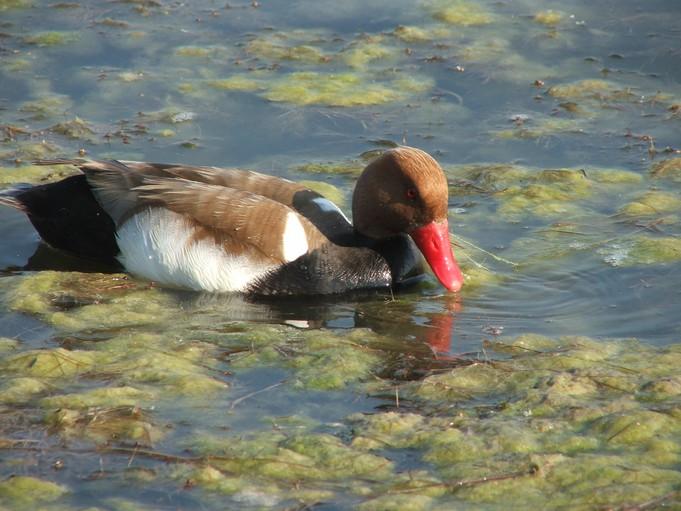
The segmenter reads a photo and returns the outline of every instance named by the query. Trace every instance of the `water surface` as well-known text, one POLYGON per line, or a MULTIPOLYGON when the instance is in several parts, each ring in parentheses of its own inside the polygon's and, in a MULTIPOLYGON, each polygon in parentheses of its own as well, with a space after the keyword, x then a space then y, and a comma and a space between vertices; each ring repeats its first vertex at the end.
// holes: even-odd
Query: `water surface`
POLYGON ((160 290, 123 275, 99 274, 100 269, 45 248, 21 213, 0 206, 0 353, 2 357, 0 505, 16 508, 77 509, 221 509, 225 508, 418 509, 538 507, 665 505, 679 500, 678 383, 681 242, 680 235, 681 11, 675 1, 536 2, 434 1, 165 2, 50 2, 0 1, 0 181, 5 187, 60 179, 68 169, 31 167, 31 159, 82 156, 253 168, 288 178, 322 183, 347 212, 355 177, 371 156, 391 145, 404 143, 422 148, 438 158, 450 181, 450 224, 468 283, 459 296, 448 295, 432 280, 400 295, 378 292, 311 301, 260 301, 160 290), (586 466, 610 479, 599 480, 578 468, 586 466))

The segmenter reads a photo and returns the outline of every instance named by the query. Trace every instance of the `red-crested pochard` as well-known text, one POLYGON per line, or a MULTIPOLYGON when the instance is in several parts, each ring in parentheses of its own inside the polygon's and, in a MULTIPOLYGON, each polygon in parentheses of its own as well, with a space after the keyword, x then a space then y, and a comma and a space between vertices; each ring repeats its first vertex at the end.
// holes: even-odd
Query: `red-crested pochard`
POLYGON ((76 165, 82 172, 58 182, 12 191, 0 197, 0 202, 24 210, 44 241, 56 248, 87 258, 121 265, 126 271, 165 286, 212 292, 240 292, 258 294, 329 294, 361 289, 397 286, 422 270, 414 242, 444 287, 457 292, 464 282, 450 245, 447 216, 448 192, 446 177, 438 164, 428 153, 407 146, 390 149, 369 164, 359 178, 354 191, 352 209, 354 224, 329 200, 302 185, 280 178, 244 170, 120 161, 56 160, 41 163, 76 165))

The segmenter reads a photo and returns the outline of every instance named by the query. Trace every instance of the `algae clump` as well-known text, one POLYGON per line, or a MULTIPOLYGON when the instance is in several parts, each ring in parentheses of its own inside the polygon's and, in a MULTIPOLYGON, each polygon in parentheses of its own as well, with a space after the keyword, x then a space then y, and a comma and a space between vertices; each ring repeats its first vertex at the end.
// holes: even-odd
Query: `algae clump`
POLYGON ((279 433, 262 433, 249 439, 239 438, 220 438, 205 436, 192 439, 193 449, 200 453, 220 453, 219 457, 211 460, 211 466, 235 474, 258 474, 276 480, 288 481, 313 480, 339 480, 355 477, 369 476, 373 479, 386 479, 392 475, 392 463, 382 457, 360 451, 344 444, 340 439, 328 434, 312 434, 296 435, 289 438, 279 433))
POLYGON ((563 14, 559 12, 551 10, 541 11, 534 15, 534 21, 541 24, 550 26, 554 26, 560 23, 563 18, 563 14))
POLYGON ((170 314, 171 300, 169 295, 155 288, 145 288, 144 284, 128 283, 126 275, 87 273, 43 271, 28 276, 15 278, 6 296, 7 303, 12 310, 43 316, 43 320, 63 330, 104 329, 126 327, 137 325, 156 324, 163 321, 170 314))
POLYGON ((42 503, 55 501, 65 494, 69 491, 67 487, 48 481, 28 476, 12 476, 0 482, 0 504, 7 505, 15 508, 34 509, 42 503))
POLYGON ((17 340, 4 337, 0 337, 0 354, 4 354, 12 352, 19 348, 19 343, 17 340))
POLYGON ((183 57, 206 57, 210 56, 213 52, 209 48, 194 46, 183 46, 175 49, 175 55, 183 57))
POLYGON ((76 41, 80 38, 77 32, 53 31, 46 32, 41 32, 25 37, 24 41, 28 44, 44 47, 57 46, 68 44, 76 41))
POLYGON ((244 75, 234 75, 228 78, 216 80, 211 80, 207 82, 207 86, 220 90, 255 91, 263 88, 258 81, 251 79, 244 75))
POLYGON ((344 60, 347 65, 355 69, 364 70, 371 61, 380 60, 382 63, 394 54, 390 49, 376 42, 364 42, 364 40, 342 54, 344 60))
POLYGON ((590 178, 599 183, 612 184, 636 184, 642 182, 643 178, 639 173, 615 169, 605 169, 601 168, 599 169, 588 169, 587 173, 590 178))
POLYGON ((681 208, 681 198, 673 194, 657 191, 651 191, 620 208, 619 212, 629 216, 646 216, 677 211, 681 208))
POLYGON ((18 58, 8 59, 3 62, 2 65, 4 69, 10 72, 15 73, 29 70, 33 65, 31 61, 26 59, 18 58))
POLYGON ((536 139, 563 133, 571 133, 580 134, 584 133, 581 121, 574 119, 548 118, 533 119, 514 128, 497 130, 492 132, 496 138, 505 139, 536 139))
POLYGON ((0 367, 5 371, 20 376, 51 378, 69 378, 94 368, 98 362, 97 353, 81 350, 66 350, 62 348, 25 351, 6 358, 0 362, 0 367))
POLYGON ((497 211, 503 216, 512 220, 528 214, 533 214, 539 216, 550 216, 577 215, 582 210, 573 202, 577 199, 589 197, 592 193, 592 183, 581 171, 570 169, 548 169, 531 174, 527 173, 523 179, 524 183, 511 185, 498 194, 501 201, 497 211))
POLYGON ((650 171, 651 175, 656 178, 670 178, 675 181, 681 181, 681 158, 669 158, 656 163, 651 166, 650 171))
POLYGON ((64 165, 51 166, 47 165, 24 165, 15 167, 0 167, 0 184, 29 183, 41 183, 60 180, 77 172, 74 168, 64 165))
POLYGON ((477 4, 464 0, 454 0, 452 1, 436 3, 433 10, 433 15, 436 20, 449 24, 467 27, 468 26, 477 26, 489 24, 492 20, 491 14, 477 4))
POLYGON ((463 291, 466 293, 476 292, 480 288, 485 286, 502 283, 503 277, 499 274, 491 271, 486 268, 475 265, 471 263, 463 262, 462 265, 462 269, 465 280, 465 286, 463 291))
POLYGON ((295 170, 302 172, 316 174, 326 174, 348 176, 358 176, 362 171, 364 166, 361 162, 354 160, 347 160, 349 161, 333 162, 312 162, 296 166, 295 170))
POLYGON ((312 46, 306 45, 285 46, 265 39, 255 39, 247 44, 245 49, 247 53, 270 60, 280 61, 283 60, 295 61, 312 64, 325 62, 327 60, 325 55, 318 49, 312 46))
POLYGON ((329 479, 341 479, 349 477, 356 477, 366 475, 377 479, 390 477, 392 470, 392 463, 381 457, 357 451, 343 444, 340 439, 330 435, 323 434, 303 435, 292 438, 284 444, 285 448, 305 457, 312 461, 312 465, 322 470, 322 478, 329 479))
POLYGON ((640 411, 623 414, 615 414, 611 416, 606 416, 596 421, 592 426, 594 432, 603 436, 606 442, 611 445, 620 445, 624 444, 635 446, 664 434, 677 431, 678 427, 675 420, 665 414, 652 411, 640 411))
POLYGON ((605 80, 595 79, 587 79, 566 84, 556 85, 549 88, 548 92, 551 96, 562 99, 594 98, 598 99, 610 96, 616 90, 616 86, 611 82, 605 80))
POLYGON ((56 94, 49 94, 38 99, 22 103, 18 110, 21 112, 32 114, 32 119, 37 120, 44 120, 50 117, 61 115, 72 106, 72 100, 67 96, 56 94))
POLYGON ((401 78, 398 78, 392 81, 392 85, 399 90, 411 93, 422 93, 431 90, 435 84, 434 80, 427 78, 417 78, 413 76, 406 76, 401 78))
POLYGON ((142 402, 151 400, 153 395, 148 392, 132 387, 126 386, 121 387, 111 387, 97 388, 84 392, 47 397, 41 400, 41 407, 49 408, 86 409, 92 407, 110 407, 135 406, 142 402))
POLYGON ((57 124, 48 129, 53 132, 62 135, 70 139, 83 139, 92 142, 95 132, 86 121, 83 120, 78 117, 76 117, 69 121, 65 121, 57 124))
POLYGON ((624 265, 648 265, 675 262, 681 260, 681 238, 673 237, 657 237, 639 236, 634 239, 631 247, 628 251, 624 260, 624 265))
POLYGON ((431 32, 417 26, 408 26, 400 25, 394 29, 393 34, 400 39, 409 43, 415 43, 426 42, 432 40, 431 32))
POLYGON ((358 511, 424 511, 432 508, 434 498, 424 495, 417 495, 399 494, 397 495, 383 495, 363 503, 358 506, 358 511))
POLYGON ((47 384, 37 378, 24 378, 20 377, 8 380, 5 384, 0 386, 0 403, 5 404, 20 404, 27 403, 32 396, 43 393, 49 389, 47 384))
POLYGON ((59 408, 46 414, 45 423, 54 431, 59 433, 61 437, 66 438, 86 439, 98 443, 110 443, 114 442, 131 443, 142 446, 151 446, 155 442, 163 438, 165 432, 152 424, 146 419, 145 414, 138 406, 122 406, 113 407, 91 407, 81 410, 77 410, 66 408, 59 408))
POLYGON ((278 102, 287 102, 302 105, 318 104, 332 106, 347 107, 377 105, 402 99, 403 95, 395 89, 363 79, 360 75, 349 73, 332 74, 313 72, 298 72, 290 74, 279 80, 274 81, 264 95, 268 100, 278 102))
POLYGON ((22 8, 29 7, 32 3, 28 0, 2 0, 0 3, 0 12, 5 10, 22 8))
POLYGON ((343 207, 345 200, 345 195, 342 190, 332 184, 320 181, 304 180, 298 183, 322 195, 338 206, 343 207))

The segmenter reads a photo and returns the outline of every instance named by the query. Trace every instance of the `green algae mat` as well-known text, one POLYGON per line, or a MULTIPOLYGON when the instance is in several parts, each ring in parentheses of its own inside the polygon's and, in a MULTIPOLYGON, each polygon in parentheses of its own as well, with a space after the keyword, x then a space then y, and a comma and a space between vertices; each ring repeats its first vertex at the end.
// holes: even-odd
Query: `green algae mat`
POLYGON ((353 184, 362 168, 386 148, 405 143, 425 149, 441 162, 449 182, 451 239, 467 280, 461 295, 446 295, 432 278, 401 294, 379 292, 317 300, 262 301, 172 291, 59 254, 42 245, 22 214, 0 205, 0 511, 9 510, 401 510, 681 510, 681 86, 677 2, 495 1, 488 0, 228 2, 0 0, 0 189, 63 179, 76 169, 33 165, 34 159, 66 157, 114 158, 253 168, 305 183, 349 211, 353 184))

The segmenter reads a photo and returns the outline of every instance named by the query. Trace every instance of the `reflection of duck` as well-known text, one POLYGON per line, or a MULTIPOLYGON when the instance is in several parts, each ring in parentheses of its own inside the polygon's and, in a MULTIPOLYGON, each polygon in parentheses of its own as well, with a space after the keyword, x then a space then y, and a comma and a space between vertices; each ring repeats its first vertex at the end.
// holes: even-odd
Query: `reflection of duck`
POLYGON ((42 238, 52 246, 91 259, 121 264, 129 272, 171 287, 218 292, 245 292, 257 294, 332 294, 350 290, 394 286, 421 272, 414 241, 442 284, 455 292, 462 286, 462 276, 451 251, 448 232, 446 178, 436 161, 423 151, 405 146, 389 150, 368 165, 358 180, 353 197, 354 227, 333 203, 301 185, 279 178, 243 170, 113 161, 58 160, 44 163, 69 163, 78 166, 83 173, 58 182, 7 193, 0 201, 25 211, 42 238))
POLYGON ((384 341, 372 346, 395 356, 412 359, 410 365, 428 367, 433 360, 445 361, 460 358, 451 354, 451 343, 455 337, 455 322, 463 307, 460 295, 446 294, 429 300, 426 310, 422 310, 422 295, 414 295, 415 300, 410 300, 410 294, 405 293, 396 301, 386 301, 390 296, 379 290, 366 290, 335 297, 331 296, 321 300, 315 297, 292 297, 286 300, 275 299, 253 295, 201 293, 168 290, 177 300, 183 310, 189 312, 192 317, 210 317, 206 324, 214 325, 235 324, 242 322, 254 323, 281 324, 303 329, 329 328, 335 330, 368 329, 381 336, 384 341))

